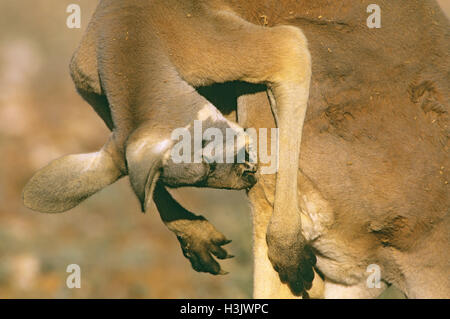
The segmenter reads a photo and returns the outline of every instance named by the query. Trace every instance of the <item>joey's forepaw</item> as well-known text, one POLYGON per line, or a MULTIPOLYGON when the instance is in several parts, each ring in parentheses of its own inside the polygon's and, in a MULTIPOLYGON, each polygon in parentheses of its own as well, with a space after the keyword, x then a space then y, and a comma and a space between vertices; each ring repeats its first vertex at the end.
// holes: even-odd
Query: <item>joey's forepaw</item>
POLYGON ((219 259, 225 259, 235 257, 229 254, 222 246, 229 244, 232 240, 228 240, 225 236, 215 229, 216 228, 205 219, 201 219, 199 220, 184 220, 183 223, 171 228, 178 228, 175 232, 180 243, 184 256, 189 259, 194 270, 209 273, 215 275, 224 275, 228 273, 223 270, 213 256, 217 257, 219 259))
POLYGON ((269 258, 275 270, 278 272, 281 282, 287 284, 294 295, 306 297, 308 296, 307 291, 311 288, 314 277, 314 267, 316 263, 316 258, 311 248, 305 244, 305 246, 293 245, 289 247, 276 247, 269 245, 269 258))

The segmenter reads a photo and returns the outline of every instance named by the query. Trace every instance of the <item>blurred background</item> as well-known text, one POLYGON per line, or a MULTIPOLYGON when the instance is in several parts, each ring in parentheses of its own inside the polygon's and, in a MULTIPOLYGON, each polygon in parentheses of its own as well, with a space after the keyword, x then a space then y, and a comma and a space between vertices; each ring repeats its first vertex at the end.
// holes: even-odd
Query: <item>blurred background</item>
MULTIPOLYGON (((109 133, 102 121, 77 94, 71 81, 68 69, 70 58, 78 44, 97 3, 93 0, 0 0, 0 270, 0 298, 251 298, 252 283, 251 224, 249 207, 243 192, 193 189, 176 190, 173 195, 187 208, 206 217, 233 242, 227 247, 234 259, 220 262, 223 269, 230 271, 230 275, 217 277, 193 271, 188 260, 183 257, 177 239, 161 222, 155 208, 145 215, 140 212, 139 206, 126 178, 102 191, 67 213, 53 215, 36 213, 25 208, 20 201, 22 188, 34 172, 52 160, 66 154, 97 151, 105 142, 109 133), (72 3, 81 5, 82 29, 70 29, 66 27, 66 7, 72 3), (77 263, 81 268, 81 289, 69 289, 66 285, 66 266, 77 263)), ((450 13, 450 0, 440 0, 446 11, 450 13)))

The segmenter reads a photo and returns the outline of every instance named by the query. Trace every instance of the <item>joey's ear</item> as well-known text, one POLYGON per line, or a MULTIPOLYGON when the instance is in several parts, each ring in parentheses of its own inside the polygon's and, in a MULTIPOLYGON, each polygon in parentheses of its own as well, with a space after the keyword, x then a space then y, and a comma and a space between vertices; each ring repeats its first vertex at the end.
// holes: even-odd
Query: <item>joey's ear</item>
POLYGON ((155 185, 160 175, 160 171, 163 164, 163 158, 169 149, 171 144, 169 140, 164 140, 148 137, 142 137, 144 138, 133 139, 127 144, 126 155, 129 177, 131 185, 141 204, 141 210, 145 213, 149 201, 151 200, 155 185))
POLYGON ((47 166, 38 171, 25 186, 23 193, 23 201, 25 206, 31 209, 42 212, 51 213, 58 213, 66 211, 76 206, 85 199, 107 186, 113 183, 123 175, 117 167, 108 152, 102 150, 98 152, 86 154, 68 155, 53 161, 47 166))

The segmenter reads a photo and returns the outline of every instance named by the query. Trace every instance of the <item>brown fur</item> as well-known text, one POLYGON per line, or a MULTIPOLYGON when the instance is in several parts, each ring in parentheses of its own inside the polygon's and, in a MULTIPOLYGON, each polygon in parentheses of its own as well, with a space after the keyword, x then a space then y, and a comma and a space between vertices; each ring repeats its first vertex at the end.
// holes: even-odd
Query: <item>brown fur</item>
MULTIPOLYGON (((305 247, 305 241, 301 233, 301 221, 297 206, 296 179, 303 119, 305 115, 309 90, 310 72, 310 58, 305 38, 298 28, 284 26, 265 28, 250 23, 240 17, 223 1, 178 1, 104 1, 100 2, 88 32, 73 60, 72 73, 77 84, 80 93, 90 102, 90 95, 106 96, 108 104, 93 105, 98 113, 106 115, 105 123, 110 127, 112 122, 116 147, 124 153, 123 145, 135 141, 135 128, 143 126, 147 122, 160 123, 169 118, 172 128, 180 127, 190 110, 172 112, 165 107, 149 109, 149 105, 162 103, 168 105, 185 90, 179 81, 186 81, 191 87, 236 80, 267 84, 274 96, 272 108, 276 115, 280 132, 280 151, 279 170, 277 177, 277 198, 267 236, 269 243, 269 257, 279 272, 282 280, 289 283, 294 292, 300 293, 304 288, 303 277, 299 269, 299 265, 312 271, 311 263, 302 252, 305 247), (87 54, 98 56, 96 62, 83 56, 87 54), (93 86, 88 83, 97 80, 102 84, 93 86), (86 61, 87 66, 79 66, 86 61)), ((142 202, 153 189, 143 185, 154 184, 144 180, 146 171, 155 172, 157 164, 146 165, 141 171, 139 165, 131 171, 130 180, 142 202)), ((152 130, 153 139, 161 140, 171 127, 158 128, 154 126, 145 130, 152 130)), ((126 158, 133 168, 133 158, 126 158)))
MULTIPOLYGON (((265 7, 258 1, 233 1, 247 18, 257 23, 260 15, 266 15, 270 26, 289 23, 301 27, 308 39, 313 62, 313 74, 308 112, 303 135, 300 160, 300 172, 314 184, 315 190, 327 203, 311 199, 322 213, 332 210, 332 223, 321 230, 311 244, 317 256, 317 269, 325 280, 325 297, 373 297, 380 293, 377 289, 368 289, 365 284, 367 265, 374 263, 381 267, 383 282, 396 285, 410 298, 438 297, 446 298, 450 297, 449 176, 449 58, 450 46, 448 21, 434 1, 377 1, 382 10, 382 29, 368 29, 365 24, 367 16, 365 9, 371 1, 332 2, 323 0, 287 1, 282 5, 274 1, 265 7)), ((255 296, 260 297, 282 294, 283 286, 259 278, 271 278, 270 270, 257 252, 266 248, 261 239, 270 211, 270 196, 262 196, 261 189, 270 194, 275 188, 264 178, 250 192, 249 197, 254 206, 256 266, 255 277, 255 296)), ((269 108, 267 102, 264 114, 254 107, 248 108, 243 126, 266 127, 272 122, 269 108)), ((266 100, 264 93, 260 95, 258 106, 266 100)), ((306 186, 300 180, 299 193, 306 186)))
MULTIPOLYGON (((281 1, 225 0, 208 2, 219 6, 225 4, 245 20, 261 26, 291 25, 300 27, 308 38, 313 64, 310 100, 302 141, 298 188, 300 199, 298 205, 302 213, 303 232, 317 258, 315 283, 324 279, 324 297, 373 297, 380 293, 379 289, 368 289, 365 284, 367 265, 375 263, 381 267, 383 284, 395 284, 409 297, 450 297, 449 268, 449 212, 450 202, 448 186, 449 88, 449 23, 434 1, 378 1, 382 11, 382 29, 368 29, 365 23, 369 1, 285 0, 281 1)), ((162 30, 174 38, 164 44, 183 77, 196 85, 239 79, 253 81, 252 77, 229 76, 221 72, 209 74, 217 65, 216 47, 220 47, 229 59, 221 63, 239 74, 250 65, 263 65, 268 72, 256 72, 259 77, 288 74, 276 72, 280 59, 270 59, 275 55, 283 56, 290 50, 272 49, 274 43, 283 43, 279 33, 266 39, 251 36, 237 45, 227 46, 228 31, 209 38, 210 30, 205 23, 195 39, 183 40, 192 29, 191 19, 204 13, 201 0, 180 3, 182 15, 173 15, 173 1, 167 1, 159 20, 162 30), (256 63, 251 59, 254 46, 264 48, 268 58, 256 63), (185 51, 173 50, 179 43, 185 51), (203 76, 195 73, 199 67, 203 76)), ((264 177, 249 193, 254 215, 255 297, 285 297, 292 296, 286 285, 281 284, 267 257, 266 231, 271 219, 276 184, 274 178, 264 177)), ((238 111, 242 126, 259 128, 274 125, 269 103, 265 93, 240 97, 238 111)), ((105 63, 113 68, 109 74, 110 82, 119 85, 118 94, 110 99, 134 99, 121 93, 129 86, 140 88, 140 82, 133 82, 133 77, 123 75, 124 57, 105 53, 105 63)), ((146 24, 139 19, 139 7, 114 9, 130 14, 130 24, 113 23, 112 34, 119 34, 123 41, 133 41, 136 48, 143 44, 129 35, 146 24)), ((98 56, 95 50, 79 56, 86 64, 86 72, 79 79, 97 82, 96 62, 85 56, 98 56)), ((102 97, 105 87, 86 84, 87 93, 102 97)), ((136 115, 117 122, 120 126, 141 119, 138 109, 136 115)), ((96 45, 87 45, 78 52, 93 50, 96 45)), ((98 114, 108 114, 104 107, 96 107, 98 114)), ((105 18, 115 16, 112 10, 104 12, 105 18)), ((132 75, 141 73, 142 69, 128 70, 132 75)), ((156 46, 161 44, 157 41, 145 41, 156 46)), ((164 65, 164 55, 157 65, 164 65)))
POLYGON ((277 179, 277 192, 273 215, 268 226, 269 257, 280 274, 282 280, 289 283, 294 292, 301 293, 305 285, 299 266, 312 272, 311 261, 302 252, 305 247, 305 241, 301 233, 301 221, 297 203, 296 180, 302 127, 309 92, 310 70, 310 58, 305 39, 300 30, 292 27, 263 28, 250 23, 236 15, 226 3, 221 1, 187 1, 172 0, 168 1, 102 1, 96 11, 94 30, 98 26, 97 36, 101 45, 85 44, 97 48, 99 75, 110 106, 119 148, 132 129, 146 120, 153 120, 160 115, 170 119, 172 124, 177 124, 176 114, 167 114, 165 108, 162 115, 156 110, 148 111, 148 103, 158 103, 181 89, 168 76, 171 69, 192 86, 198 86, 235 80, 267 84, 273 93, 277 104, 271 107, 276 113, 280 134, 280 155, 277 179), (151 83, 151 87, 141 87, 147 83, 151 83), (128 106, 127 112, 122 111, 124 106, 128 106), (142 98, 150 99, 143 104, 142 98), (146 94, 140 95, 141 89, 146 94))

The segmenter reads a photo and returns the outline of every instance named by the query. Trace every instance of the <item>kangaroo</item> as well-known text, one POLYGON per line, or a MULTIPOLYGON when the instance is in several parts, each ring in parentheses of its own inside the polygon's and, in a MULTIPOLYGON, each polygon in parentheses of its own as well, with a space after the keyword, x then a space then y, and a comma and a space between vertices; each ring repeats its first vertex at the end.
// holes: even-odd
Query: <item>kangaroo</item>
MULTIPOLYGON (((311 273, 314 260, 306 251, 306 242, 302 234, 301 215, 298 208, 297 181, 301 134, 307 106, 311 74, 311 61, 306 39, 299 28, 291 26, 266 27, 253 24, 240 17, 233 9, 234 1, 218 0, 102 0, 99 4, 83 39, 71 62, 71 73, 78 92, 94 109, 112 132, 110 140, 98 153, 86 155, 71 155, 55 161, 32 178, 24 192, 24 201, 27 206, 40 211, 63 211, 69 209, 97 191, 127 174, 144 211, 153 194, 159 210, 166 199, 166 208, 177 205, 164 188, 167 164, 167 153, 171 149, 170 134, 174 128, 182 127, 196 119, 214 118, 211 105, 194 89, 201 86, 232 81, 240 81, 267 85, 271 107, 279 132, 279 154, 274 207, 267 231, 268 256, 283 282, 287 282, 294 293, 299 294, 312 279, 303 273, 311 273)), ((226 185, 208 185, 209 164, 187 169, 194 185, 201 179, 201 186, 230 187, 226 185)), ((247 187, 253 180, 253 169, 235 169, 236 175, 242 177, 239 187, 247 187), (251 180, 245 182, 245 175, 251 180)), ((208 262, 203 251, 190 260, 194 268, 202 269, 200 260, 208 262)), ((211 251, 221 257, 229 257, 216 245, 211 251)), ((219 272, 215 264, 209 267, 210 272, 219 272)), ((178 175, 169 180, 173 181, 183 177, 178 175)), ((164 215, 163 221, 170 222, 170 218, 164 215)), ((223 239, 215 242, 222 244, 228 242, 223 239)), ((193 255, 184 249, 188 258, 193 255)), ((184 170, 174 169, 178 174, 184 170)), ((180 236, 182 243, 186 237, 180 236)))

